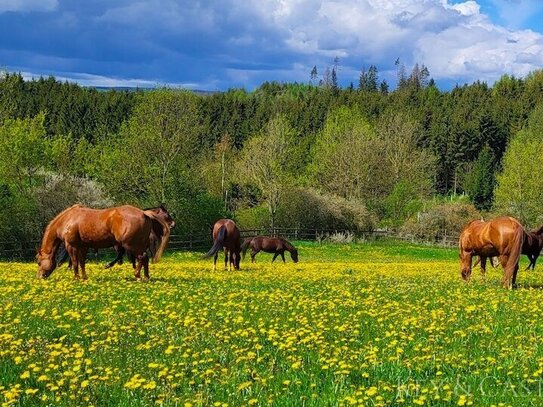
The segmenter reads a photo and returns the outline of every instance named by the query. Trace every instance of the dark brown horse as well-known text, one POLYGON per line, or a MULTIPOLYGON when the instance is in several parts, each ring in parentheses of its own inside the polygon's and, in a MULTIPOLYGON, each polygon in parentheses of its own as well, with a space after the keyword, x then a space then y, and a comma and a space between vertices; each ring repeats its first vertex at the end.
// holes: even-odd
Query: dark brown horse
POLYGON ((247 238, 242 245, 242 249, 243 257, 245 257, 246 252, 249 247, 251 248, 251 257, 252 263, 255 263, 255 256, 261 251, 268 253, 274 253, 272 261, 273 263, 279 254, 285 264, 284 252, 289 251, 292 259, 296 264, 298 261, 298 251, 292 244, 285 239, 278 237, 271 237, 257 236, 255 237, 247 238))
POLYGON ((521 252, 527 235, 521 224, 515 219, 511 217, 499 217, 486 222, 478 220, 472 221, 466 226, 461 234, 459 241, 459 246, 461 266, 461 273, 464 280, 469 280, 472 270, 472 258, 476 256, 481 256, 481 267, 484 271, 486 264, 486 258, 490 257, 497 256, 504 270, 504 274, 502 280, 502 287, 511 288, 516 284, 516 279, 521 252))
POLYGON ((37 256, 38 268, 37 278, 48 278, 56 267, 56 253, 61 243, 64 244, 72 262, 75 278, 79 278, 78 268, 81 267, 83 280, 87 278, 85 268, 86 256, 88 249, 97 249, 118 246, 135 256, 137 263, 135 278, 140 279, 141 268, 144 268, 145 279, 149 279, 149 259, 145 251, 150 247, 150 236, 152 230, 160 239, 160 243, 153 257, 153 261, 158 261, 162 255, 168 243, 170 232, 168 225, 155 215, 129 205, 104 209, 92 209, 76 204, 64 210, 47 225, 37 256))
POLYGON ((212 234, 214 244, 212 247, 202 258, 208 258, 214 255, 214 262, 213 269, 215 272, 218 254, 221 249, 224 249, 225 257, 225 270, 228 266, 228 260, 230 260, 230 270, 232 266, 237 270, 239 270, 241 249, 240 242, 240 230, 232 219, 221 219, 214 224, 212 234))
POLYGON ((522 254, 527 255, 530 262, 526 270, 530 269, 534 270, 535 268, 536 262, 543 248, 543 225, 539 228, 531 232, 527 233, 527 235, 522 248, 522 254))

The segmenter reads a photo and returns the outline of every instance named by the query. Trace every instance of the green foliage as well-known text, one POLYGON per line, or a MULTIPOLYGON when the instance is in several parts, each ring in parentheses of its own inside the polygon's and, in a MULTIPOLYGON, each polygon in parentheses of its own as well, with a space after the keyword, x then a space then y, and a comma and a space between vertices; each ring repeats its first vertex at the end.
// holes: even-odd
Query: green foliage
POLYGON ((340 107, 331 112, 327 119, 323 130, 317 134, 312 151, 312 160, 309 170, 312 176, 312 185, 317 186, 330 193, 338 195, 348 199, 371 199, 381 196, 387 185, 383 185, 383 180, 387 178, 389 169, 381 165, 380 151, 382 142, 375 135, 372 127, 356 108, 340 107))
POLYGON ((237 211, 235 217, 236 221, 240 228, 245 229, 262 229, 270 227, 269 211, 267 207, 261 205, 248 208, 243 208, 237 211))
POLYGON ((311 188, 294 188, 285 193, 284 197, 284 201, 278 217, 278 225, 286 227, 293 227, 314 229, 366 231, 375 229, 376 219, 374 215, 370 213, 362 203, 356 200, 348 200, 339 196, 321 193, 311 188))
POLYGON ((386 223, 397 227, 404 223, 406 219, 412 216, 417 212, 422 209, 422 203, 420 199, 417 195, 415 185, 405 180, 400 180, 394 187, 390 194, 386 198, 384 203, 386 212, 386 223))
POLYGON ((491 149, 486 145, 481 151, 471 170, 467 175, 466 184, 466 191, 470 197, 475 206, 479 210, 484 210, 488 211, 492 206, 495 183, 496 159, 491 149))
POLYGON ((435 202, 426 202, 426 207, 412 217, 402 226, 401 230, 403 234, 428 241, 438 241, 445 237, 454 239, 459 236, 464 226, 471 220, 481 218, 480 214, 472 204, 462 200, 455 201, 435 202))
POLYGON ((518 132, 508 146, 503 159, 503 171, 498 175, 495 193, 496 199, 495 208, 502 213, 516 217, 524 224, 530 227, 538 226, 543 220, 543 213, 541 209, 543 205, 543 189, 540 182, 543 171, 543 135, 541 126, 543 113, 543 106, 539 106, 532 114, 530 118, 530 126, 526 129, 518 132))
MULTIPOLYGON (((381 224, 397 227, 420 210, 429 196, 467 193, 478 208, 487 211, 492 205, 495 173, 504 167, 496 193, 496 213, 517 214, 529 224, 538 224, 541 204, 534 174, 540 173, 538 135, 543 133, 543 114, 532 113, 543 96, 543 71, 535 71, 523 79, 505 75, 492 86, 479 82, 442 92, 436 87, 424 65, 414 65, 409 73, 398 60, 399 87, 391 92, 384 83, 379 91, 377 66, 361 72, 359 89, 337 87, 337 59, 332 68, 313 70, 312 83, 267 82, 251 93, 239 88, 202 96, 169 88, 146 92, 97 91, 46 77, 26 82, 20 74, 1 73, 0 77, 0 184, 5 188, 2 212, 16 213, 21 224, 17 236, 40 235, 43 220, 35 214, 45 204, 54 209, 79 198, 71 187, 90 181, 112 202, 151 206, 163 201, 183 219, 186 230, 201 230, 218 217, 238 212, 252 224, 261 223, 257 215, 264 204, 269 208, 267 224, 276 223, 286 227, 297 219, 284 217, 297 185, 321 192, 315 193, 363 206, 381 224), (37 191, 48 191, 50 198, 37 200, 37 191), (319 77, 324 86, 314 86, 319 77), (50 183, 59 176, 63 182, 50 183)), ((353 224, 349 221, 317 221, 323 224, 353 224)), ((307 226, 313 219, 296 210, 307 226)))
POLYGON ((197 96, 192 93, 162 89, 146 93, 140 104, 136 107, 132 116, 122 127, 118 137, 107 139, 99 146, 101 153, 97 176, 115 198, 122 200, 135 200, 151 205, 174 200, 177 191, 173 188, 184 177, 184 184, 190 184, 189 166, 194 159, 196 145, 201 130, 197 107, 198 103, 197 96))
POLYGON ((245 181, 256 185, 262 193, 269 210, 271 227, 275 227, 276 216, 283 192, 292 182, 291 172, 296 163, 291 160, 294 149, 294 131, 284 116, 278 116, 269 122, 263 133, 249 140, 242 152, 239 165, 240 173, 245 181))
POLYGON ((45 138, 44 115, 41 114, 31 119, 5 119, 0 125, 0 180, 10 185, 18 188, 22 190, 35 184, 40 176, 40 170, 44 168, 47 163, 49 144, 45 138))

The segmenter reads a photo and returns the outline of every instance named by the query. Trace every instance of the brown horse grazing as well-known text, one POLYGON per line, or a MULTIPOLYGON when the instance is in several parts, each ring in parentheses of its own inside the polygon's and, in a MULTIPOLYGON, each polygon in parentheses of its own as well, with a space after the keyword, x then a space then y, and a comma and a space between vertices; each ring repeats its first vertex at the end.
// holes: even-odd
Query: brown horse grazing
MULTIPOLYGON (((156 207, 143 209, 144 213, 157 217, 164 221, 169 227, 171 231, 175 226, 175 222, 162 203, 160 206, 156 207)), ((131 253, 127 253, 123 247, 116 245, 114 249, 116 253, 116 258, 112 261, 106 264, 104 267, 106 269, 110 268, 117 264, 121 265, 123 263, 123 259, 125 252, 131 262, 134 269, 136 268, 136 258, 131 253)), ((149 251, 150 251, 152 255, 157 251, 160 243, 160 239, 152 229, 149 237, 150 241, 149 251)), ((57 263, 61 264, 69 259, 68 269, 72 269, 72 261, 66 248, 64 248, 61 258, 57 263)), ((98 249, 95 249, 95 253, 98 254, 98 249)))
POLYGON ((243 257, 245 257, 246 252, 249 247, 251 248, 251 257, 252 263, 255 263, 255 256, 261 251, 268 253, 274 253, 272 261, 273 263, 279 254, 285 264, 284 252, 289 250, 293 262, 298 263, 298 251, 294 246, 285 239, 277 237, 272 237, 256 236, 258 237, 247 238, 242 245, 242 249, 243 257))
POLYGON ((459 239, 459 246, 461 266, 461 274, 464 280, 469 280, 472 270, 472 258, 475 256, 481 256, 481 267, 484 271, 486 264, 486 258, 495 256, 499 256, 499 260, 504 270, 504 275, 502 281, 502 287, 511 288, 516 284, 516 277, 518 270, 518 265, 523 245, 526 238, 526 232, 520 223, 515 219, 511 217, 499 217, 486 222, 476 220, 469 223, 462 232, 459 239))
MULTIPOLYGON (((534 270, 535 268, 536 262, 543 248, 543 225, 538 229, 527 233, 522 248, 521 254, 526 255, 528 258, 530 263, 525 270, 534 270)), ((475 267, 481 261, 481 273, 484 274, 486 270, 486 258, 479 256, 475 263, 473 267, 475 267)), ((489 259, 492 266, 496 267, 493 261, 491 256, 489 259)))
POLYGON ((214 255, 214 260, 213 271, 215 271, 219 251, 224 248, 225 258, 225 270, 228 266, 228 260, 230 260, 230 270, 232 266, 237 270, 239 270, 240 262, 240 254, 241 250, 240 243, 240 231, 234 221, 229 219, 221 219, 216 222, 213 227, 212 235, 214 243, 212 247, 202 258, 208 258, 214 255))
POLYGON ((76 204, 64 210, 47 225, 37 256, 38 268, 37 278, 48 278, 56 267, 56 253, 62 241, 72 261, 75 278, 79 278, 78 270, 80 265, 83 279, 87 278, 85 268, 86 256, 88 249, 97 249, 118 246, 135 256, 137 260, 137 266, 135 272, 135 278, 140 279, 141 268, 144 268, 145 279, 149 279, 149 259, 146 252, 150 245, 149 238, 152 230, 161 239, 157 250, 153 256, 153 261, 158 261, 162 255, 168 243, 170 232, 168 225, 154 214, 144 212, 140 209, 128 205, 104 209, 92 209, 76 204))
MULTIPOLYGON (((154 216, 160 219, 166 223, 171 231, 175 226, 175 222, 162 203, 160 206, 152 208, 147 208, 143 209, 144 213, 150 216, 154 216)), ((122 246, 113 246, 117 254, 116 259, 105 265, 106 269, 110 268, 117 264, 121 265, 123 261, 123 257, 126 251, 122 246)), ((149 237, 150 243, 149 249, 151 253, 156 253, 160 244, 160 239, 158 235, 152 229, 149 237)), ((127 256, 132 263, 133 268, 136 269, 136 258, 131 253, 127 253, 127 256)))

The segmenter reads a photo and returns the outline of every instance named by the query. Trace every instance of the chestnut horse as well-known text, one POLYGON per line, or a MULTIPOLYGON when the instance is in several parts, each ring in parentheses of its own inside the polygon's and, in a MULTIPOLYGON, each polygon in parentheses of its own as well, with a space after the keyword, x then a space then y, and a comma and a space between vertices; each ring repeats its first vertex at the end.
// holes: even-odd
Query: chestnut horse
POLYGON ((225 258, 225 268, 228 268, 228 260, 230 260, 230 269, 234 266, 234 269, 239 270, 240 262, 240 254, 241 250, 240 243, 240 230, 232 219, 221 219, 216 222, 213 227, 212 235, 214 243, 212 247, 202 258, 207 258, 214 256, 213 272, 215 271, 219 251, 224 248, 225 258))
MULTIPOLYGON (((534 270, 535 268, 536 262, 543 248, 543 225, 538 229, 527 233, 522 248, 521 254, 526 255, 529 260, 529 264, 525 270, 534 270)), ((485 275, 486 267, 486 257, 480 256, 474 264, 474 268, 481 261, 481 273, 485 275)), ((491 256, 489 259, 492 266, 496 267, 493 261, 491 256)))
MULTIPOLYGON (((160 206, 156 207, 143 209, 144 213, 150 212, 149 216, 155 216, 163 220, 169 227, 171 231, 175 226, 175 222, 162 203, 160 206)), ((124 254, 126 253, 125 249, 120 246, 113 246, 116 253, 116 258, 112 261, 106 264, 104 267, 106 269, 110 268, 117 264, 122 265, 124 254)), ((156 252, 160 243, 160 240, 152 229, 151 229, 149 250, 152 256, 156 252)), ((69 259, 68 269, 72 269, 72 262, 68 253, 64 247, 62 256, 58 263, 61 264, 69 259)), ((131 262, 134 269, 136 268, 136 258, 129 253, 126 254, 131 262)), ((99 249, 94 249, 97 254, 99 249)))
POLYGON ((483 271, 486 264, 486 258, 490 257, 497 256, 504 270, 504 274, 502 280, 502 287, 511 288, 516 284, 516 279, 521 252, 527 235, 521 224, 515 219, 511 217, 499 217, 486 222, 475 220, 469 223, 462 232, 459 239, 459 246, 461 266, 461 274, 464 280, 469 280, 471 275, 472 259, 475 256, 481 256, 481 267, 483 271))
MULTIPOLYGON (((152 208, 147 208, 143 209, 144 213, 150 216, 155 216, 165 222, 171 231, 175 226, 175 222, 162 203, 160 206, 152 208)), ((106 269, 110 268, 117 264, 121 265, 123 261, 123 257, 125 253, 125 249, 121 246, 115 246, 114 248, 117 254, 116 258, 105 266, 106 269)), ((150 242, 149 249, 152 255, 157 252, 160 242, 160 238, 152 229, 149 238, 150 242)), ((127 253, 127 256, 132 263, 133 268, 136 269, 136 258, 131 253, 127 253)))
POLYGON ((292 259, 296 264, 298 261, 298 250, 289 242, 286 239, 278 237, 271 237, 257 236, 255 237, 247 238, 242 245, 242 249, 243 257, 245 257, 246 252, 249 247, 251 248, 251 257, 252 263, 255 263, 255 256, 261 251, 268 253, 274 253, 272 261, 273 263, 279 254, 285 264, 284 252, 289 251, 292 259))
POLYGON ((51 221, 46 227, 39 251, 36 257, 39 266, 37 278, 48 278, 56 267, 56 253, 62 241, 72 261, 75 278, 79 278, 78 268, 81 267, 83 280, 87 278, 85 269, 86 255, 89 248, 96 249, 118 246, 135 256, 137 260, 137 266, 135 272, 135 278, 140 279, 141 268, 144 268, 145 279, 149 279, 149 259, 146 252, 150 245, 149 238, 152 230, 161 240, 153 257, 153 261, 158 261, 162 255, 168 243, 170 232, 168 225, 154 214, 144 213, 141 209, 128 205, 104 209, 93 209, 77 204, 64 210, 51 221))

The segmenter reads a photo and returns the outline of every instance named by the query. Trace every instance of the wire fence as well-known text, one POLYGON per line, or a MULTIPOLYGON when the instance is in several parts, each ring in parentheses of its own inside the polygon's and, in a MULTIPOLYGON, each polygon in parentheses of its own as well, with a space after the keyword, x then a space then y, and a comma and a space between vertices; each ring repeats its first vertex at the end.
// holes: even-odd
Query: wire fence
MULTIPOLYGON (((439 236, 432 240, 425 240, 411 236, 401 235, 395 231, 385 230, 354 231, 348 230, 326 229, 284 228, 261 228, 259 229, 246 229, 241 231, 242 240, 248 237, 263 235, 268 236, 277 236, 296 241, 309 241, 324 242, 328 241, 341 242, 347 242, 355 240, 375 240, 385 238, 390 238, 417 243, 445 246, 456 246, 458 241, 457 237, 445 236, 439 236)), ((191 234, 171 234, 168 246, 168 251, 201 251, 209 249, 212 245, 212 237, 210 232, 191 234)), ((35 257, 40 244, 39 240, 23 241, 0 241, 0 258, 7 260, 29 260, 35 257)), ((114 254, 113 249, 101 249, 99 253, 107 255, 114 254)))

